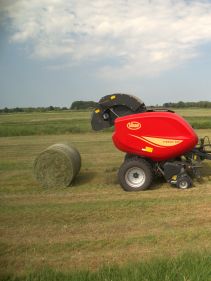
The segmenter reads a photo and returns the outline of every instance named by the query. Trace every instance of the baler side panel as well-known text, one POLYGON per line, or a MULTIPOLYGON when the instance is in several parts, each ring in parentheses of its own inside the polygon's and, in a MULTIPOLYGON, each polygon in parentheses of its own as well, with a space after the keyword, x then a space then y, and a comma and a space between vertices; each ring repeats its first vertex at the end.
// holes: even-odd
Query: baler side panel
POLYGON ((198 142, 198 138, 190 125, 181 117, 175 113, 167 112, 146 112, 144 113, 136 114, 115 119, 115 131, 113 135, 113 141, 116 147, 122 151, 133 154, 139 155, 143 157, 147 157, 155 161, 161 161, 180 156, 185 153, 193 149, 198 142))

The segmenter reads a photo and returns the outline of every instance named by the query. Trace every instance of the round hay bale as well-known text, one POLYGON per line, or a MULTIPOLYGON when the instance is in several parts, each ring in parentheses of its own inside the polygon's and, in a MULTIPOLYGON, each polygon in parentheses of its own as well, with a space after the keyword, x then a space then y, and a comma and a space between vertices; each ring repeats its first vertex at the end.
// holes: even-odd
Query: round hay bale
POLYGON ((49 147, 39 154, 35 160, 34 165, 34 173, 36 178, 42 186, 47 187, 65 187, 69 186, 80 170, 81 164, 81 158, 79 153, 76 148, 69 144, 54 144, 49 147))

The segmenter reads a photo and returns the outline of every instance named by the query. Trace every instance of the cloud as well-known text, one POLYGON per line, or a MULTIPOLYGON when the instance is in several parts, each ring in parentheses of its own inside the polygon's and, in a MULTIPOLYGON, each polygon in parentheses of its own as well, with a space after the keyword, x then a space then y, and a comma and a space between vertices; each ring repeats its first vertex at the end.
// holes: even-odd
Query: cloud
POLYGON ((111 77, 120 77, 154 75, 179 66, 201 54, 200 46, 211 42, 211 3, 207 0, 190 1, 184 0, 135 0, 131 1, 125 0, 94 0, 90 1, 80 0, 19 0, 15 1, 8 1, 3 7, 5 14, 10 20, 12 33, 10 38, 12 43, 28 44, 31 56, 45 59, 53 59, 64 56, 68 66, 89 62, 98 65, 97 72, 104 76, 111 77))

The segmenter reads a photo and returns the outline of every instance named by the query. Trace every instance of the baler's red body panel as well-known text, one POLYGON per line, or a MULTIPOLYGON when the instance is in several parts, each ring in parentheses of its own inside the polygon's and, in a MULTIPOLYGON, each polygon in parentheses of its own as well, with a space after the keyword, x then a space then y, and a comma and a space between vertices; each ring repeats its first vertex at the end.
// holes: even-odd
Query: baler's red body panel
POLYGON ((195 147, 198 141, 198 138, 191 126, 180 116, 171 112, 158 112, 146 112, 117 118, 115 121, 115 131, 113 135, 113 141, 116 147, 122 151, 132 154, 139 155, 143 157, 147 157, 155 161, 161 161, 173 158, 178 157, 191 150, 195 147))

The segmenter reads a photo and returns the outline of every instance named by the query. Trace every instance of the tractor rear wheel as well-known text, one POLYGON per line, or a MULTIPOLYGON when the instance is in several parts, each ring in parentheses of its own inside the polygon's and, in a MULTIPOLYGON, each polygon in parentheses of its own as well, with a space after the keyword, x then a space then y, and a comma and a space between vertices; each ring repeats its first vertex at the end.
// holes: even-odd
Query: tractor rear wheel
POLYGON ((119 170, 118 177, 120 184, 125 191, 141 191, 146 189, 151 185, 153 178, 153 171, 152 167, 149 162, 144 159, 140 158, 132 159, 134 158, 130 158, 124 162, 121 166, 119 170))

